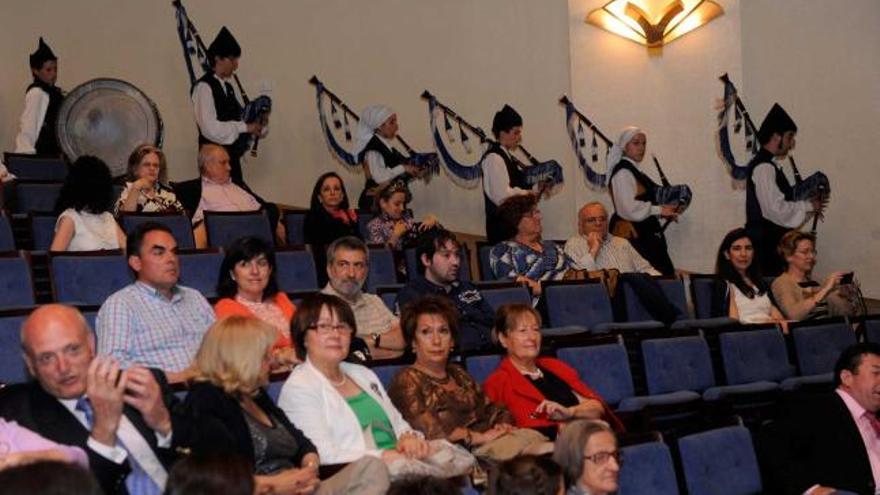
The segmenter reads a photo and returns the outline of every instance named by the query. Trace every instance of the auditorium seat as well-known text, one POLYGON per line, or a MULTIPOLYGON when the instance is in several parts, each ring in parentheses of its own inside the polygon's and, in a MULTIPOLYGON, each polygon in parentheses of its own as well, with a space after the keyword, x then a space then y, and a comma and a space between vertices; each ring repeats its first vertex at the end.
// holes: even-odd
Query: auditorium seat
POLYGON ((622 462, 620 466, 617 495, 677 495, 679 492, 674 463, 669 447, 664 443, 661 434, 657 432, 651 432, 646 438, 634 443, 628 443, 625 436, 621 438, 620 451, 622 455, 622 462))
POLYGON ((478 265, 480 277, 482 281, 491 281, 496 279, 491 269, 490 259, 490 255, 493 245, 487 243, 479 240, 476 244, 478 253, 478 265))
POLYGON ((16 176, 18 180, 38 180, 64 182, 68 174, 68 166, 65 160, 59 157, 50 157, 28 154, 10 153, 8 152, 4 154, 4 163, 10 173, 16 176))
POLYGON ((387 390, 390 385, 393 378, 400 370, 408 366, 405 364, 384 364, 386 365, 371 366, 370 368, 379 378, 384 388, 387 390))
POLYGON ((657 321, 614 322, 611 302, 605 287, 598 283, 583 281, 554 281, 550 282, 542 282, 542 291, 548 315, 548 326, 555 327, 582 326, 594 333, 602 333, 614 331, 662 329, 663 325, 657 321))
POLYGON ((556 350, 556 356, 576 370, 580 378, 594 390, 613 408, 617 408, 621 401, 635 395, 632 374, 630 368, 626 349, 622 338, 618 337, 618 343, 584 346, 564 347, 556 350))
POLYGON ((498 366, 502 360, 503 356, 499 354, 482 354, 480 355, 473 355, 465 357, 465 368, 478 384, 482 385, 487 378, 498 366))
POLYGON ((0 383, 5 384, 20 383, 26 381, 28 376, 22 353, 20 337, 20 328, 27 316, 33 308, 21 308, 17 309, 0 311, 0 383))
POLYGON ((30 235, 32 242, 32 249, 36 251, 46 251, 50 248, 54 235, 55 226, 57 222, 57 215, 49 213, 40 214, 32 212, 28 214, 28 220, 30 231, 30 235))
POLYGON ((14 251, 16 247, 11 222, 5 211, 0 212, 0 252, 9 251, 14 251))
POLYGON ((268 214, 263 210, 252 212, 227 212, 205 211, 205 223, 208 246, 216 248, 224 248, 241 237, 250 236, 262 238, 271 245, 274 245, 274 229, 270 224, 268 214))
POLYGON ((817 322, 803 322, 790 325, 790 331, 794 345, 797 362, 799 377, 791 379, 790 383, 799 385, 821 383, 830 384, 833 379, 833 372, 834 366, 841 352, 847 347, 856 343, 856 334, 844 320, 835 319, 817 322))
POLYGON ((763 489, 759 468, 751 436, 748 429, 741 425, 725 427, 684 436, 678 440, 678 444, 683 474, 688 493, 695 494, 730 495, 749 495, 762 493, 763 489))
POLYGON ((53 181, 24 180, 15 182, 15 192, 14 213, 41 212, 53 212, 62 186, 61 182, 53 181))
POLYGON ((367 224, 371 221, 374 216, 372 212, 359 210, 357 211, 358 223, 358 229, 362 236, 366 237, 367 229, 367 224))
POLYGON ((696 318, 709 318, 713 317, 711 309, 713 288, 716 278, 714 274, 690 274, 690 288, 693 305, 696 318))
POLYGON ((5 309, 35 305, 35 296, 29 257, 22 253, 14 251, 0 253, 0 309, 5 309))
POLYGON ((302 248, 280 248, 275 252, 276 264, 276 279, 280 290, 285 292, 306 291, 318 291, 317 273, 312 253, 302 248))
MULTIPOLYGON (((711 318, 690 318, 685 293, 683 281, 676 279, 658 279, 661 288, 669 301, 679 313, 677 320, 671 327, 676 328, 714 328, 734 325, 735 321, 727 317, 711 318)), ((628 322, 651 321, 652 317, 628 283, 624 280, 623 287, 627 318, 628 322)))
POLYGON ((778 329, 744 330, 719 334, 720 353, 727 384, 732 385, 750 384, 764 388, 768 391, 779 389, 781 384, 789 385, 789 379, 795 376, 795 368, 789 362, 784 336, 778 329))
POLYGON ((122 212, 119 217, 123 229, 129 236, 137 226, 147 222, 155 222, 164 225, 170 229, 177 243, 179 249, 194 249, 195 245, 191 221, 187 216, 182 213, 172 212, 156 212, 144 213, 122 212))
POLYGON ((524 285, 511 282, 502 282, 504 283, 486 284, 478 284, 481 294, 495 312, 503 304, 519 303, 531 305, 531 296, 528 290, 524 285))
POLYGON ((304 222, 307 211, 305 210, 294 210, 292 211, 286 211, 283 218, 286 231, 287 241, 288 245, 295 246, 305 245, 304 222))
POLYGON ((404 287, 403 283, 391 286, 384 286, 377 289, 376 293, 382 300, 385 305, 390 311, 395 312, 397 311, 396 304, 397 296, 398 292, 404 287))
POLYGON ((866 340, 869 342, 880 343, 880 316, 876 315, 867 317, 864 321, 866 340))
POLYGON ((384 246, 372 245, 369 248, 369 271, 367 279, 365 283, 365 290, 371 293, 375 293, 376 289, 381 286, 389 286, 398 284, 395 259, 392 251, 384 246))
POLYGON ((179 284, 197 290, 206 298, 213 298, 218 296, 216 290, 220 269, 224 256, 217 248, 204 249, 178 250, 178 256, 180 268, 179 284))
POLYGON ((133 279, 125 256, 120 250, 107 251, 65 252, 50 253, 49 264, 54 300, 58 302, 73 304, 89 304, 100 305, 110 295, 131 283, 133 279))

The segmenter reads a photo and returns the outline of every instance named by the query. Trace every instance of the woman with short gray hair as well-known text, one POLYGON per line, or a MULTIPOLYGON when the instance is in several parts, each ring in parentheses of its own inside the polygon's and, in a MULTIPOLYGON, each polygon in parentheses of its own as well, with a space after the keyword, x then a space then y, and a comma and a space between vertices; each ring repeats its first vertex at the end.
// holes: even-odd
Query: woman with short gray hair
POLYGON ((606 422, 597 420, 579 420, 568 424, 559 434, 556 440, 553 458, 562 467, 567 491, 565 495, 606 495, 618 490, 618 478, 621 461, 621 453, 618 449, 615 433, 606 422))

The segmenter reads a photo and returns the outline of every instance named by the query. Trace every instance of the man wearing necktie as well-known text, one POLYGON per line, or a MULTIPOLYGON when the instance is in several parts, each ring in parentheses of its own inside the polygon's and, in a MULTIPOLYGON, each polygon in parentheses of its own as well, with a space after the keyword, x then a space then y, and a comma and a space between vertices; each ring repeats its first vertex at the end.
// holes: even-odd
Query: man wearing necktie
POLYGON ((866 495, 880 494, 880 423, 877 416, 880 405, 880 343, 862 343, 851 346, 843 351, 835 367, 834 378, 836 390, 822 395, 811 401, 800 401, 792 407, 792 413, 777 420, 766 432, 766 444, 762 452, 769 477, 776 485, 772 493, 819 495, 826 495, 843 491, 866 495))
POLYGON ((208 48, 207 57, 213 69, 197 81, 192 90, 192 99, 196 122, 199 130, 199 146, 208 143, 218 144, 227 149, 230 159, 232 181, 241 186, 244 182, 240 160, 249 147, 251 136, 264 137, 269 130, 259 122, 246 123, 241 119, 244 106, 241 95, 236 93, 232 80, 239 63, 242 51, 240 45, 224 25, 208 48))
POLYGON ((90 468, 106 494, 152 495, 162 493, 167 477, 167 471, 175 458, 187 429, 180 419, 170 413, 165 401, 170 395, 161 372, 155 374, 146 368, 136 367, 121 370, 117 361, 109 356, 95 356, 95 337, 77 308, 53 304, 43 306, 33 312, 22 325, 21 335, 24 358, 29 371, 36 381, 8 386, 0 391, 0 416, 29 428, 56 442, 81 447, 88 453, 90 468))

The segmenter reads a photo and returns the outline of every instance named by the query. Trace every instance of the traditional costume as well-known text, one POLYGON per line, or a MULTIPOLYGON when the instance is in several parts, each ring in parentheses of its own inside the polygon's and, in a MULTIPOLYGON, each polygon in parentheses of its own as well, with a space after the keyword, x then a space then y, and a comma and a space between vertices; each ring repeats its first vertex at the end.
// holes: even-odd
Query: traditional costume
POLYGON ((355 141, 353 152, 365 166, 366 181, 358 202, 358 208, 362 211, 371 211, 374 206, 376 189, 379 185, 398 178, 403 179, 408 178, 405 165, 410 159, 395 147, 393 141, 376 134, 376 130, 396 113, 389 107, 382 105, 372 105, 365 108, 362 112, 355 131, 355 141))
POLYGON ((609 151, 607 163, 614 164, 610 176, 609 189, 615 209, 609 225, 610 231, 613 235, 627 239, 639 254, 665 276, 674 276, 674 267, 669 255, 665 236, 659 220, 662 205, 657 205, 655 191, 660 186, 638 168, 638 164, 624 155, 624 148, 637 134, 645 134, 642 130, 636 127, 627 127, 621 133, 617 141, 609 151))
MULTIPOLYGON (((20 130, 16 138, 15 152, 51 156, 59 156, 61 152, 56 133, 56 123, 59 110, 64 97, 62 90, 55 85, 43 81, 34 74, 34 79, 27 89, 25 99, 25 106, 20 119, 20 130)), ((39 71, 46 62, 57 61, 57 57, 41 37, 36 51, 29 56, 29 63, 32 71, 39 71)))
MULTIPOLYGON (((810 201, 793 201, 793 187, 785 175, 780 164, 776 163, 772 152, 763 146, 748 164, 748 175, 746 187, 746 229, 754 243, 755 253, 764 276, 777 276, 785 271, 786 264, 777 251, 778 244, 784 234, 790 230, 800 227, 806 220, 811 208, 810 201)), ((780 105, 774 104, 762 123, 758 132, 759 143, 766 144, 773 135, 798 130, 795 123, 780 105)))
MULTIPOLYGON (((531 189, 527 182, 523 164, 509 151, 496 142, 492 142, 481 160, 483 181, 486 233, 489 244, 497 244, 512 237, 513 232, 508 232, 498 212, 498 206, 506 199, 511 196, 530 193, 531 189)), ((521 116, 509 105, 505 105, 493 118, 493 133, 497 135, 501 131, 508 131, 523 124, 521 116)))

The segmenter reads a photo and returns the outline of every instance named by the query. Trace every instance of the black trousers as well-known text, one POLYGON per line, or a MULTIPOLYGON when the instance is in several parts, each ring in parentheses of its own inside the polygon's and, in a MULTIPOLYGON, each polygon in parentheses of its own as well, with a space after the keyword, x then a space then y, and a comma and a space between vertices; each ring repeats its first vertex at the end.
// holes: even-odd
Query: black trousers
POLYGON ((628 285, 653 319, 661 322, 668 326, 678 319, 679 311, 669 301, 658 282, 649 275, 642 273, 620 273, 617 292, 613 302, 613 307, 616 319, 620 321, 626 321, 626 308, 623 284, 628 285))

